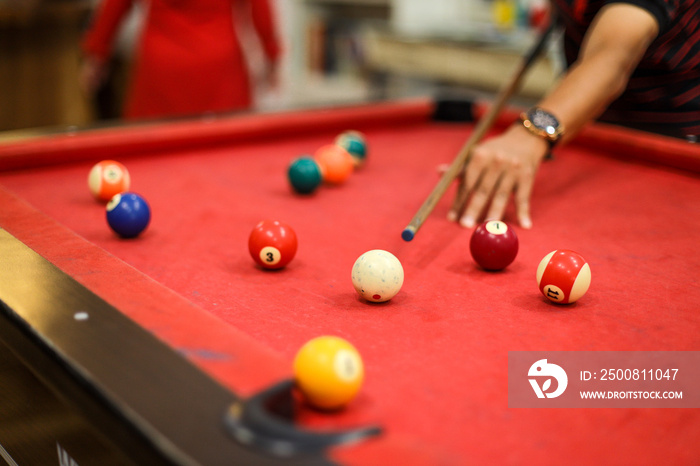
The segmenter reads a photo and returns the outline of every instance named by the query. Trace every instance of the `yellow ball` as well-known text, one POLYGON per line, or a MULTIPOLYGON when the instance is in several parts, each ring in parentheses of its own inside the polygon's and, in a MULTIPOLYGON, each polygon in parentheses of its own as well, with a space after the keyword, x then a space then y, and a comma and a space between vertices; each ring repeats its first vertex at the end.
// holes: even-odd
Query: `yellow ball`
POLYGON ((337 409, 347 404, 356 396, 360 389, 364 378, 364 369, 362 360, 360 355, 353 345, 341 338, 332 336, 321 336, 308 341, 298 352, 294 361, 294 373, 297 386, 308 402, 315 407, 323 409, 337 409))

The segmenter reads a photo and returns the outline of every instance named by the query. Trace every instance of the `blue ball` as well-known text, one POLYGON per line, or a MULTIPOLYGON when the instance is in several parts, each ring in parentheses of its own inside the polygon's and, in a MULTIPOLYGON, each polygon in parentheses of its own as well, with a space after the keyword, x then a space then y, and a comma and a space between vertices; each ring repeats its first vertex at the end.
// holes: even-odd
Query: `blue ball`
POLYGON ((293 160, 288 169, 288 178, 292 187, 297 193, 304 194, 309 194, 314 192, 322 183, 322 175, 320 167, 312 157, 308 156, 303 156, 293 160))
POLYGON ((134 238, 143 232, 149 224, 151 215, 149 205, 142 197, 137 194, 129 192, 126 192, 116 195, 110 200, 106 207, 107 222, 114 232, 124 238, 134 238))

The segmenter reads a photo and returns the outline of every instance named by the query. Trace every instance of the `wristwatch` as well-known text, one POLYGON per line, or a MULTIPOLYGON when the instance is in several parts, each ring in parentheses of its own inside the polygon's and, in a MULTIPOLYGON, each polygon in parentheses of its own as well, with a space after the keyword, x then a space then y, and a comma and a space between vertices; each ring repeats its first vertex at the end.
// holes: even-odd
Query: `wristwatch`
POLYGON ((523 125, 530 133, 544 139, 549 145, 550 150, 554 146, 564 133, 564 128, 557 118, 549 112, 539 107, 534 107, 521 114, 520 118, 523 125))

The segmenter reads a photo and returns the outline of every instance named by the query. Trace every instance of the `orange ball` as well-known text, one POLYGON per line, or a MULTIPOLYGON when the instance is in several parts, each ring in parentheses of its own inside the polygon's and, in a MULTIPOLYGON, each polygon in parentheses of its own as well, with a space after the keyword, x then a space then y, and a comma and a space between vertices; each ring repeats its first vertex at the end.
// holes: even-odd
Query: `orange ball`
POLYGON ((130 176, 128 171, 124 165, 118 162, 111 160, 105 160, 94 165, 89 174, 88 179, 88 185, 91 192, 95 198, 101 201, 108 201, 115 195, 129 190, 130 184, 130 176))
POLYGON ((354 170, 354 159, 346 149, 334 144, 330 144, 321 147, 315 152, 314 157, 321 169, 324 181, 330 184, 343 184, 354 170))

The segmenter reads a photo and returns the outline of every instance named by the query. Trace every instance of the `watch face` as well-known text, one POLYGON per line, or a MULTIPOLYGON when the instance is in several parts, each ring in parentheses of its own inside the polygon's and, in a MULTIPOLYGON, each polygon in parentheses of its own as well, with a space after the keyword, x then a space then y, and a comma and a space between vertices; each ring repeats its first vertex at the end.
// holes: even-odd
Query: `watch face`
POLYGON ((541 109, 535 108, 529 113, 528 117, 535 127, 545 132, 549 135, 555 135, 557 132, 560 125, 557 119, 551 114, 541 109))

